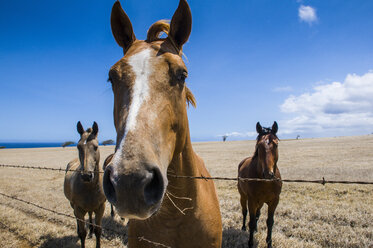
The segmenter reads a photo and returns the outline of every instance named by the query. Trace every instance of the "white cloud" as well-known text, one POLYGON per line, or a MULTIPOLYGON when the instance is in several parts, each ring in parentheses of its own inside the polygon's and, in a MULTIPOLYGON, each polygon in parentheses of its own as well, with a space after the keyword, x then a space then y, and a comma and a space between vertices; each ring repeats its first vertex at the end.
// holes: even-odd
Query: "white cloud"
MULTIPOLYGON (((255 137, 257 135, 256 132, 243 132, 245 133, 237 132, 231 132, 223 134, 229 137, 237 137, 241 138, 248 137, 255 137)), ((224 135, 218 135, 220 137, 224 135)))
POLYGON ((290 86, 286 86, 282 87, 276 87, 272 90, 275 92, 289 92, 293 91, 293 88, 290 86))
POLYGON ((361 76, 354 74, 348 74, 343 83, 339 82, 334 82, 327 84, 315 86, 312 92, 305 93, 298 96, 293 95, 287 98, 280 107, 281 111, 294 116, 290 119, 286 120, 281 124, 284 126, 283 133, 294 133, 299 132, 314 133, 333 132, 334 134, 343 135, 343 132, 368 133, 373 132, 373 70, 361 76))
POLYGON ((313 24, 312 23, 317 21, 318 17, 317 19, 316 9, 310 6, 301 5, 298 10, 298 15, 301 21, 303 21, 309 24, 313 24))

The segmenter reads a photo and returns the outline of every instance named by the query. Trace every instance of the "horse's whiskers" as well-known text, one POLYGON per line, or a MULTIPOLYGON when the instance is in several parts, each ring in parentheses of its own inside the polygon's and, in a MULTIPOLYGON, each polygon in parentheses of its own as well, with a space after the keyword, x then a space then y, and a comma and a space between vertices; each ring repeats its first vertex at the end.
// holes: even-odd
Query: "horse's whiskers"
POLYGON ((183 189, 183 187, 178 187, 171 184, 168 184, 167 188, 168 186, 168 188, 179 189, 183 189))
MULTIPOLYGON (((175 208, 180 211, 183 215, 185 215, 185 211, 188 210, 194 209, 192 208, 194 207, 185 208, 181 210, 175 203, 175 202, 171 199, 170 194, 169 192, 166 192, 166 195, 175 208)), ((184 197, 187 199, 191 201, 192 199, 184 197)))
POLYGON ((174 195, 168 191, 167 190, 167 194, 168 194, 177 199, 180 199, 192 201, 192 199, 187 197, 179 197, 174 195))

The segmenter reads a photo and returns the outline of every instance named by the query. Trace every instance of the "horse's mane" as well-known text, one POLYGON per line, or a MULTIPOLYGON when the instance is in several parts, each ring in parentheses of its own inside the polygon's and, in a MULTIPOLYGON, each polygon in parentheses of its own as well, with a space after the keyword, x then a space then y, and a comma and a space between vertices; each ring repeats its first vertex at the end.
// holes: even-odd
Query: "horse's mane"
POLYGON ((186 100, 188 104, 188 107, 190 103, 195 109, 196 107, 196 100, 193 94, 188 87, 185 87, 186 91, 186 100))
MULTIPOLYGON (((170 25, 168 20, 159 20, 150 26, 147 33, 147 37, 146 42, 151 42, 159 40, 165 40, 162 38, 160 38, 162 32, 168 35, 168 33, 170 29, 170 25)), ((193 94, 187 86, 186 88, 186 100, 188 104, 188 106, 191 105, 195 108, 196 108, 196 100, 193 94)))
POLYGON ((167 36, 170 28, 170 25, 168 20, 159 20, 150 26, 147 33, 147 37, 146 41, 148 42, 152 42, 157 40, 161 40, 160 35, 163 31, 167 36))

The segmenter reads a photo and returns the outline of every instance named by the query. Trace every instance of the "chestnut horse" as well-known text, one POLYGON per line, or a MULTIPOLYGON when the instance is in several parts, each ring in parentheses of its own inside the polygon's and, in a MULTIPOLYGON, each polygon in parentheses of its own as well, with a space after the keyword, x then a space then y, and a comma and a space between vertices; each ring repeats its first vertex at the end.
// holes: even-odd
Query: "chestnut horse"
POLYGON ((209 176, 202 159, 193 150, 190 137, 187 113, 187 102, 195 106, 195 100, 190 90, 186 87, 185 80, 188 74, 186 66, 182 59, 182 48, 188 39, 191 31, 191 13, 188 3, 184 0, 180 0, 179 5, 169 24, 163 21, 156 22, 149 28, 146 40, 137 40, 133 31, 131 22, 118 1, 114 4, 111 14, 111 26, 114 37, 119 46, 123 48, 124 56, 109 70, 109 81, 111 82, 114 95, 114 122, 117 133, 117 144, 115 153, 105 170, 104 179, 104 191, 108 201, 114 205, 118 214, 125 218, 129 218, 129 247, 155 247, 153 242, 172 247, 221 247, 222 235, 221 215, 214 182, 171 177, 170 174, 193 176, 209 176), (168 38, 160 38, 160 32, 166 33, 168 38))
MULTIPOLYGON (((249 247, 253 247, 254 240, 253 235, 257 228, 257 222, 260 216, 260 210, 265 202, 268 206, 267 230, 268 229, 266 241, 268 247, 272 247, 272 229, 274 221, 274 213, 279 201, 279 197, 282 186, 282 182, 278 180, 268 181, 250 181, 238 180, 238 190, 240 194, 240 200, 242 208, 243 220, 242 230, 246 231, 246 225, 247 207, 249 210, 250 219, 249 224, 250 233, 249 242, 249 247)), ((278 144, 279 140, 276 135, 278 128, 276 121, 271 128, 263 128, 258 121, 256 128, 258 134, 255 152, 253 157, 244 159, 238 166, 238 178, 245 178, 272 179, 281 179, 280 171, 277 166, 278 156, 278 144)))
MULTIPOLYGON (((65 176, 64 185, 64 193, 66 197, 70 202, 71 207, 74 209, 74 214, 77 219, 77 223, 78 235, 81 241, 81 247, 85 247, 86 232, 84 219, 87 211, 89 215, 89 223, 92 223, 92 213, 95 212, 95 224, 100 226, 105 207, 105 203, 106 199, 103 191, 102 184, 103 172, 99 165, 100 157, 97 138, 98 130, 97 122, 94 122, 93 126, 85 131, 79 121, 77 125, 77 130, 81 137, 78 143, 77 147, 79 151, 79 158, 75 159, 68 163, 65 176)), ((100 237, 102 231, 100 227, 89 225, 90 231, 89 235, 91 238, 93 230, 96 237, 96 247, 100 247, 100 237)))
MULTIPOLYGON (((111 154, 105 159, 102 169, 105 170, 107 166, 110 162, 114 154, 111 154)), ((111 208, 111 217, 114 217, 115 215, 114 209, 112 204, 110 204, 111 208)))

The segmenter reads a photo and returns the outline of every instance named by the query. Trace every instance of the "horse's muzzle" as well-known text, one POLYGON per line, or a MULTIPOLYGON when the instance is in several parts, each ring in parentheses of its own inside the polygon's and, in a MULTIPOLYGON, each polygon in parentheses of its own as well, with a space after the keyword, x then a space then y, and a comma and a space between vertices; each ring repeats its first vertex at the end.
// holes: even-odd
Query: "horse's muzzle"
POLYGON ((165 188, 164 185, 164 180, 160 171, 157 166, 146 166, 146 169, 132 171, 132 172, 124 170, 118 173, 118 169, 112 164, 106 167, 103 180, 103 184, 104 192, 108 201, 115 206, 120 216, 129 218, 140 219, 145 219, 149 217, 159 209, 164 193, 165 188))
POLYGON ((274 172, 271 172, 271 171, 267 173, 263 172, 263 178, 266 179, 276 179, 274 172))
POLYGON ((93 180, 94 174, 91 172, 87 172, 89 173, 83 173, 82 172, 81 177, 84 182, 91 182, 93 180))

